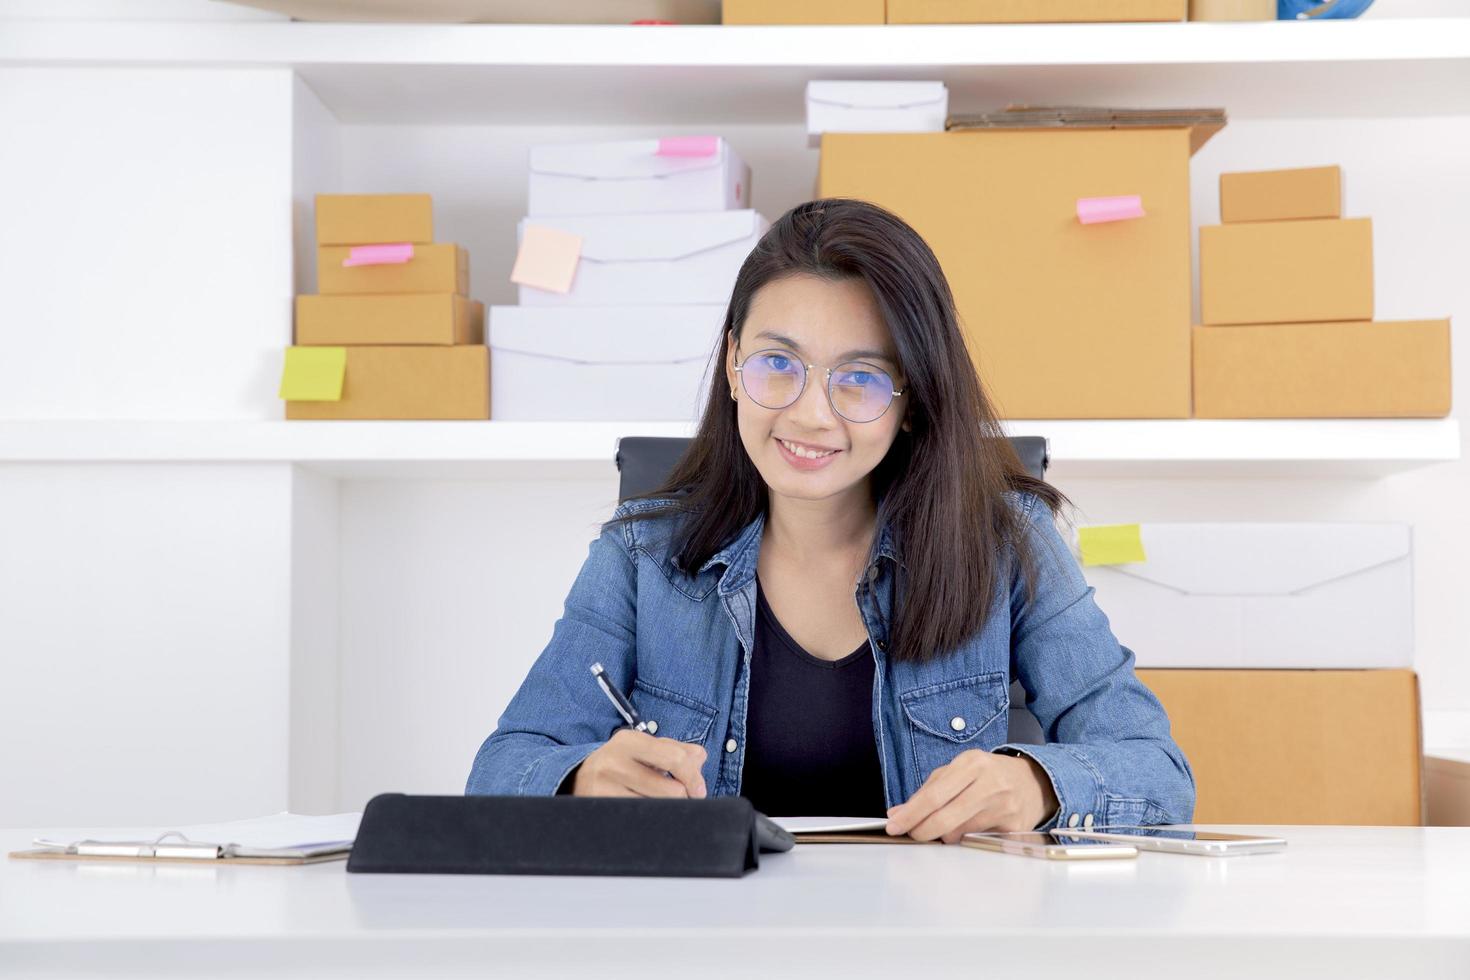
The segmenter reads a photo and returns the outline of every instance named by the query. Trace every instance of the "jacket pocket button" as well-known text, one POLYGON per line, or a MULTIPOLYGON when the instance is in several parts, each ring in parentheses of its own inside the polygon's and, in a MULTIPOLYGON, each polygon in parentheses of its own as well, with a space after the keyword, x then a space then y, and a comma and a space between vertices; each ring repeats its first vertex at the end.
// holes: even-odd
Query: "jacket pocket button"
POLYGON ((649 720, 646 724, 647 732, 650 734, 656 734, 658 730, 658 723, 654 720, 649 720))
POLYGON ((958 715, 950 720, 950 727, 957 732, 963 731, 966 727, 966 720, 958 715))

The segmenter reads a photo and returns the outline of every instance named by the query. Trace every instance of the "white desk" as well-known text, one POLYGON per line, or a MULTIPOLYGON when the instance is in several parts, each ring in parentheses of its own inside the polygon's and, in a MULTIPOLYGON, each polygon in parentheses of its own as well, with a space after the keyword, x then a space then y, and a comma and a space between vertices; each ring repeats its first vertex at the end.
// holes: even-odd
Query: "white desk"
MULTIPOLYGON (((1291 842, 1283 854, 1224 859, 1145 853, 1135 861, 1056 863, 948 846, 803 845, 790 854, 765 855, 760 870, 738 880, 348 875, 342 863, 291 868, 20 861, 0 861, 0 975, 231 976, 531 976, 626 977, 721 976, 966 977, 1235 977, 1239 976, 1470 978, 1470 828, 1259 827, 1240 830, 1280 834, 1291 842)), ((29 831, 0 831, 0 846, 9 851, 29 844, 29 831)))

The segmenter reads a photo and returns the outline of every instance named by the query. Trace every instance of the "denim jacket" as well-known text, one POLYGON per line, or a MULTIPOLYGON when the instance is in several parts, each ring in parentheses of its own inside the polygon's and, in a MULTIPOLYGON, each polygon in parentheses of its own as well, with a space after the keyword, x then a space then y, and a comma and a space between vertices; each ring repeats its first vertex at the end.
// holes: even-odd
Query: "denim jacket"
MULTIPOLYGON (((1030 604, 1017 561, 1002 562, 992 613, 979 633, 950 654, 927 663, 893 662, 886 655, 898 555, 890 528, 880 519, 868 565, 854 592, 876 661, 872 718, 888 806, 907 800, 936 769, 967 749, 1023 754, 1036 761, 1050 778, 1060 808, 1039 827, 1189 823, 1196 799, 1193 777, 1158 699, 1134 676, 1132 652, 1117 642, 1044 503, 1031 494, 1014 494, 1010 503, 1021 510, 1035 559, 1035 591, 1030 604), (1047 744, 1006 744, 1011 678, 1020 680, 1047 744)), ((755 574, 764 521, 760 516, 692 574, 679 570, 673 550, 674 516, 636 520, 605 528, 593 543, 547 646, 474 759, 467 794, 554 794, 567 775, 624 724, 588 670, 599 661, 657 735, 700 744, 708 752, 702 775, 711 796, 740 794, 756 598, 755 574)), ((666 501, 639 500, 619 506, 617 515, 646 511, 666 501)))

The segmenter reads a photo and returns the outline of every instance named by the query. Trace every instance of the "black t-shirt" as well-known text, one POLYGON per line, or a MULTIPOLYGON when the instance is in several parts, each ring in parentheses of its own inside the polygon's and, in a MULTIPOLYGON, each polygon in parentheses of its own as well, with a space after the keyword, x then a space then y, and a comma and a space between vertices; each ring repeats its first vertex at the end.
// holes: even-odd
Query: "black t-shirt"
POLYGON ((772 612, 757 579, 757 611, 747 710, 747 740, 741 792, 760 812, 772 816, 837 816, 884 817, 886 802, 872 719, 875 663, 867 643, 837 662, 813 657, 791 638, 772 612))

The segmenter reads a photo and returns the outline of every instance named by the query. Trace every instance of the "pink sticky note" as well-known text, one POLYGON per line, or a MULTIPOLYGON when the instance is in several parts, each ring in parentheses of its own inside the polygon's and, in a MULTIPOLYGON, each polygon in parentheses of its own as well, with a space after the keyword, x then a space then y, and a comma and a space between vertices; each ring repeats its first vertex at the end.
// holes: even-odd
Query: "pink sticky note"
POLYGON ((719 136, 688 136, 682 137, 660 138, 656 155, 684 157, 712 156, 718 154, 719 136))
POLYGON ((531 224, 525 227, 517 256, 510 277, 513 283, 565 294, 570 291, 579 260, 582 241, 580 236, 550 227, 531 224))
POLYGON ((343 267, 395 264, 403 264, 408 262, 414 257, 414 246, 410 243, 392 243, 354 246, 350 250, 349 256, 341 262, 343 267))
POLYGON ((1086 198, 1079 198, 1076 203, 1076 212, 1079 221, 1084 224, 1090 224, 1132 219, 1145 216, 1139 195, 1086 198))

